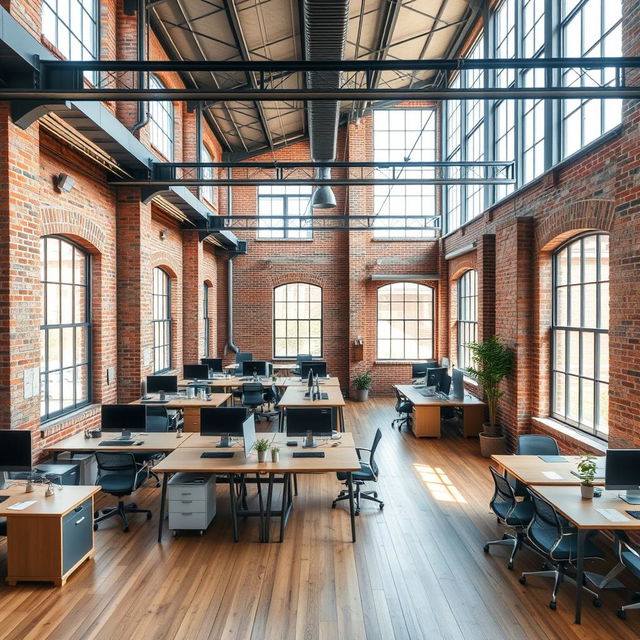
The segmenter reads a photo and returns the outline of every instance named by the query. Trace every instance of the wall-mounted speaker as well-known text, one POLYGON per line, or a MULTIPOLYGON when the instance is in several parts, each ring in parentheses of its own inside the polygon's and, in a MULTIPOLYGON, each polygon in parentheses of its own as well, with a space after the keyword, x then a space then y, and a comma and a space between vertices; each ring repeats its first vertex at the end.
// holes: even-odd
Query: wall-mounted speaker
POLYGON ((61 192, 70 192, 73 188, 75 181, 72 177, 64 173, 60 173, 55 176, 54 180, 54 184, 55 188, 61 192))

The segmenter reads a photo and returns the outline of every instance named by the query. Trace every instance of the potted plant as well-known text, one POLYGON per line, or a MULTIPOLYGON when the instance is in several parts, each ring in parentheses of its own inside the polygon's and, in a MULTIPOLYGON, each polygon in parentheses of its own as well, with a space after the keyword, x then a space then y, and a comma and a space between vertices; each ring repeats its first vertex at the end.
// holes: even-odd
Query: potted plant
POLYGON ((265 462, 266 453, 270 447, 270 441, 266 439, 259 439, 254 443, 253 448, 257 451, 258 459, 259 463, 265 462))
POLYGON ((577 470, 582 480, 581 485, 581 489, 582 499, 593 499, 594 493, 594 488, 593 481, 596 475, 597 467, 596 457, 592 454, 586 454, 581 456, 577 464, 577 470))
POLYGON ((369 390, 372 383, 372 377, 371 370, 367 370, 367 371, 354 377, 353 381, 356 391, 354 400, 361 402, 365 402, 368 398, 369 390))
POLYGON ((471 351, 471 357, 474 365, 466 369, 469 375, 475 378, 482 388, 488 406, 489 422, 484 424, 484 431, 480 433, 480 440, 481 454, 485 457, 506 452, 505 438, 500 426, 496 424, 498 399, 505 393, 500 390, 500 382, 512 373, 514 361, 514 352, 503 344, 496 335, 481 342, 472 342, 467 345, 471 351))
POLYGON ((277 447, 271 447, 271 454, 272 462, 276 463, 279 462, 279 456, 280 448, 276 446, 277 447))

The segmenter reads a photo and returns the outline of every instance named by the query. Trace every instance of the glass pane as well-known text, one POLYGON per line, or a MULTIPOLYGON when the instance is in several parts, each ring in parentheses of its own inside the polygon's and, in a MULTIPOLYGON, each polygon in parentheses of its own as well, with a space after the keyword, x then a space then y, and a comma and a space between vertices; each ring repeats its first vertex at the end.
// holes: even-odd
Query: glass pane
POLYGON ((581 424, 591 428, 594 426, 594 382, 590 380, 582 379, 581 382, 581 424))
POLYGON ((66 242, 61 242, 61 282, 68 283, 72 283, 74 274, 73 267, 73 259, 74 247, 66 242))
POLYGON ((567 314, 568 310, 567 303, 567 287, 561 287, 556 290, 555 311, 556 317, 555 321, 557 325, 563 326, 567 326, 567 314))
POLYGON ((608 423, 609 401, 609 387, 607 384, 599 383, 598 386, 599 408, 598 417, 598 430, 607 435, 609 430, 608 423))
POLYGON ((595 282, 597 279, 597 254, 598 236, 588 236, 583 239, 584 278, 584 282, 595 282))
POLYGON ((580 418, 580 395, 579 378, 572 376, 568 376, 568 381, 569 385, 567 390, 568 396, 568 408, 567 417, 573 421, 578 422, 580 418))
POLYGON ((59 369, 61 365, 61 329, 50 329, 48 332, 48 370, 59 369))
POLYGON ((576 331, 568 332, 569 340, 569 348, 568 357, 569 371, 570 373, 579 374, 580 337, 580 333, 576 331))
POLYGON ((88 366, 81 366, 76 369, 76 403, 86 402, 89 398, 88 366))
POLYGON ((587 332, 582 332, 582 353, 581 357, 582 363, 582 375, 591 378, 595 378, 595 349, 594 334, 587 332))
POLYGON ((74 364, 74 350, 75 344, 73 327, 71 327, 62 329, 62 367, 68 367, 74 364))
POLYGON ((86 297, 86 287, 76 286, 74 289, 74 317, 73 321, 76 323, 83 323, 87 320, 86 297))
POLYGON ((581 285, 576 285, 568 287, 569 297, 569 325, 573 327, 581 327, 581 285))
POLYGON ((555 361, 554 367, 559 371, 564 371, 565 365, 565 332, 561 330, 557 330, 555 333, 555 347, 554 351, 555 361))
POLYGON ((588 284, 583 286, 584 298, 584 316, 582 326, 589 327, 597 327, 597 284, 588 284))
POLYGON ((60 282, 60 240, 53 238, 47 238, 46 241, 47 265, 47 282, 60 282))
POLYGON ((60 324, 60 300, 59 302, 60 289, 59 285, 49 284, 46 287, 46 324, 53 325, 60 324))
POLYGON ((554 377, 554 383, 553 408, 554 412, 564 417, 565 413, 565 375, 561 373, 556 373, 554 377))
POLYGON ((600 315, 599 328, 605 329, 609 328, 609 283, 602 283, 599 286, 600 295, 599 293, 600 301, 600 315))
POLYGON ((390 359, 390 341, 378 339, 378 357, 381 359, 390 359))
POLYGON ((609 381, 609 341, 608 334, 598 334, 599 346, 599 379, 605 381, 609 381))

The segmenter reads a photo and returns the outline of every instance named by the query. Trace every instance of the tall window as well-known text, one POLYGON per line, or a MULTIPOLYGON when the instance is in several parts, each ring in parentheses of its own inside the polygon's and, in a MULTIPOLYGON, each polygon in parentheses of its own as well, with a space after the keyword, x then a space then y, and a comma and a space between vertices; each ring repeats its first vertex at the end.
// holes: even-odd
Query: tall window
POLYGON ((312 239, 312 234, 311 228, 312 218, 311 199, 312 187, 288 185, 258 186, 258 213, 259 219, 258 238, 265 239, 312 239))
MULTIPOLYGON (((149 119, 149 132, 151 145, 169 161, 172 161, 174 156, 174 104, 170 101, 151 101, 148 103, 149 119)), ((149 80, 149 88, 158 90, 166 88, 161 81, 154 75, 150 75, 149 80)))
MULTIPOLYGON (((391 161, 436 161, 436 110, 432 108, 426 109, 396 109, 381 109, 373 111, 374 141, 374 160, 378 162, 391 161)), ((427 238, 434 237, 435 233, 432 229, 424 229, 426 216, 437 215, 436 206, 435 185, 391 185, 375 185, 374 190, 374 211, 376 216, 394 216, 394 218, 375 220, 374 236, 380 238, 427 238)), ((434 178, 434 168, 418 168, 416 169, 404 169, 400 177, 405 178, 434 178)), ((391 171, 386 169, 376 169, 378 177, 393 178, 391 171)))
POLYGON ((203 307, 202 311, 203 315, 203 345, 202 352, 203 356, 208 357, 210 352, 210 327, 209 304, 209 300, 210 286, 206 283, 203 284, 203 307))
POLYGON ((154 372, 157 373, 165 371, 171 368, 171 284, 169 275, 163 270, 159 268, 153 268, 153 277, 152 305, 153 311, 153 342, 154 372))
POLYGON ((41 239, 41 281, 43 289, 43 322, 41 326, 41 417, 45 420, 64 414, 90 402, 90 325, 89 296, 89 256, 74 244, 58 237, 46 237, 41 239))
POLYGON ((274 358, 294 357, 300 354, 322 355, 322 289, 317 286, 305 283, 288 283, 274 288, 274 358))
MULTIPOLYGON (((207 200, 210 204, 214 204, 215 188, 213 185, 209 185, 200 187, 200 192, 201 198, 207 200)), ((209 163, 213 162, 212 156, 204 145, 201 146, 201 162, 205 163, 209 163)), ((201 179, 206 180, 214 178, 214 168, 203 168, 201 171, 201 179)))
POLYGON ((377 292, 377 358, 383 360, 417 360, 433 358, 433 289, 429 286, 408 282, 398 282, 380 287, 377 292))
POLYGON ((608 337, 609 307, 609 237, 605 234, 589 234, 565 244, 554 256, 553 311, 553 326, 552 416, 602 438, 607 438, 608 426, 609 342, 608 337))
POLYGON ((459 279, 457 285, 457 329, 458 351, 458 366, 465 369, 472 365, 471 352, 468 343, 477 341, 477 335, 478 314, 477 305, 477 272, 474 270, 468 270, 459 279))

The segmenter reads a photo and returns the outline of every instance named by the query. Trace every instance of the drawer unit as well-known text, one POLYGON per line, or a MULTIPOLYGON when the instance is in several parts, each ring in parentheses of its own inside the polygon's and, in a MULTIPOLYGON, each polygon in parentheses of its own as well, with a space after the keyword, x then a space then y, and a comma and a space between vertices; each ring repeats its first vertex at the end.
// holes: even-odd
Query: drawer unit
POLYGON ((91 549, 93 545, 93 526, 92 499, 89 499, 71 511, 62 518, 63 554, 63 574, 65 574, 85 556, 91 549))
POLYGON ((74 463, 61 464, 53 463, 40 463, 35 465, 31 474, 27 472, 11 472, 10 477, 14 479, 26 479, 31 475, 35 478, 44 476, 56 484, 67 485, 80 485, 80 472, 79 465, 74 463))
POLYGON ((168 483, 168 503, 169 527, 175 534, 177 530, 199 530, 201 535, 214 518, 216 511, 216 475, 204 474, 177 473, 168 483))
POLYGON ((183 428, 185 432, 200 432, 200 407, 185 407, 183 411, 183 428))
POLYGON ((95 484, 97 473, 97 465, 94 453, 78 453, 63 452, 58 455, 58 462, 68 464, 78 464, 80 469, 79 478, 79 484, 84 485, 91 485, 95 484))

